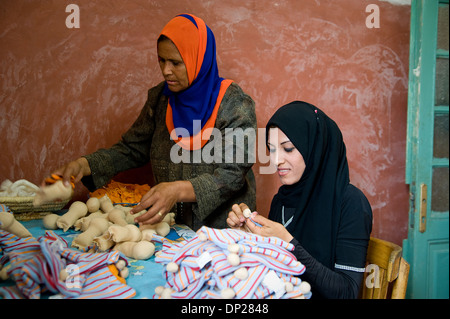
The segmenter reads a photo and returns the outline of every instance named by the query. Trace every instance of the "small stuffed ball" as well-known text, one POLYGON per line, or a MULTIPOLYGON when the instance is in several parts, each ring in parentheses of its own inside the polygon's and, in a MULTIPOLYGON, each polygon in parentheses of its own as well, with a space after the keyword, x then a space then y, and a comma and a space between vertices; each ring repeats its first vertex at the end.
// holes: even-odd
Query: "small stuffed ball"
POLYGON ((238 255, 234 253, 230 253, 227 257, 228 262, 233 266, 238 266, 240 263, 240 259, 238 255))
POLYGON ((238 254, 240 250, 240 248, 239 244, 233 243, 235 244, 229 244, 227 248, 230 253, 238 254))
POLYGON ((245 218, 249 218, 252 212, 251 211, 249 208, 245 208, 247 209, 244 209, 243 214, 245 218))
POLYGON ((207 241, 208 238, 207 237, 203 232, 200 232, 198 235, 198 239, 203 242, 207 241))
POLYGON ((304 294, 306 294, 310 292, 311 291, 311 287, 309 283, 305 281, 302 281, 299 288, 300 288, 300 291, 304 294))
POLYGON ((169 262, 166 267, 166 270, 169 272, 174 273, 178 271, 179 267, 176 263, 172 262, 169 262))
POLYGON ((235 293, 233 289, 231 288, 224 288, 221 292, 221 297, 224 299, 233 299, 235 297, 235 293))
POLYGON ((234 276, 240 280, 246 280, 248 277, 248 272, 246 268, 245 267, 241 267, 234 272, 234 276))

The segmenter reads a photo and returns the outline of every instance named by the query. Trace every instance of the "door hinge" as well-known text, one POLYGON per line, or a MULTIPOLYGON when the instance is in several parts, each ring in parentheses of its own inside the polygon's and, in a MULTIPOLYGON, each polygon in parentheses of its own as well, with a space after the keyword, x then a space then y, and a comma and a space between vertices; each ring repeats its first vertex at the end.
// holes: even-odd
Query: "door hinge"
POLYGON ((420 187, 420 201, 419 206, 419 231, 423 234, 426 230, 427 207, 427 185, 425 184, 421 184, 420 187))
POLYGON ((415 190, 412 189, 412 186, 410 186, 409 200, 410 204, 409 211, 409 218, 410 228, 414 229, 415 220, 414 216, 415 210, 415 190))

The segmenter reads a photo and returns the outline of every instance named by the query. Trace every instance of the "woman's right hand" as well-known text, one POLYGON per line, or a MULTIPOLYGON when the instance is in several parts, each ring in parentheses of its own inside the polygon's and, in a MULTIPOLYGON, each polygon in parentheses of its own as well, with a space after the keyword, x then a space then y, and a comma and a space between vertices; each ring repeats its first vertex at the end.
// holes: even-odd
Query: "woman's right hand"
POLYGON ((227 220, 227 223, 230 228, 235 229, 243 230, 248 232, 249 230, 247 226, 246 225, 246 219, 243 214, 244 210, 250 208, 244 203, 240 203, 242 204, 234 204, 232 207, 232 211, 229 212, 227 220))
MULTIPOLYGON (((80 181, 83 177, 91 175, 91 170, 88 162, 86 158, 82 157, 70 162, 64 166, 60 167, 52 173, 63 177, 63 181, 64 185, 69 186, 71 181, 71 176, 75 176, 73 182, 76 183, 80 181)), ((45 182, 43 180, 42 185, 45 185, 45 182)))

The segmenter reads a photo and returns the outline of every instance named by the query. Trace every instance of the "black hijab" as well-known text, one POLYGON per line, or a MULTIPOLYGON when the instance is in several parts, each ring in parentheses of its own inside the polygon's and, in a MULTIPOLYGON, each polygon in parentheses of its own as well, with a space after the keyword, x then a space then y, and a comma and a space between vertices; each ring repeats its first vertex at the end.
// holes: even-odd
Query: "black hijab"
POLYGON ((333 270, 336 245, 337 230, 339 225, 342 197, 349 182, 349 173, 346 155, 346 149, 341 132, 336 123, 318 108, 305 102, 295 101, 278 109, 269 121, 266 127, 266 141, 268 141, 269 128, 273 126, 278 127, 289 139, 303 156, 306 166, 305 170, 299 182, 292 185, 282 185, 273 199, 268 219, 285 224, 287 229, 311 255, 324 265, 333 270))

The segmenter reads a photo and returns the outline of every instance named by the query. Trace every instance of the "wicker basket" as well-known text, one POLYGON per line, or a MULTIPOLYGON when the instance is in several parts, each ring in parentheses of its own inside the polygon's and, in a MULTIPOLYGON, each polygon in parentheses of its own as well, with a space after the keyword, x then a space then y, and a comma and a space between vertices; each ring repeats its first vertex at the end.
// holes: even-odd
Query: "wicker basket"
POLYGON ((70 198, 64 201, 56 202, 51 202, 40 205, 35 207, 33 204, 34 196, 29 197, 0 197, 0 203, 6 205, 12 212, 16 213, 39 212, 51 212, 59 210, 63 208, 70 200, 70 198))

